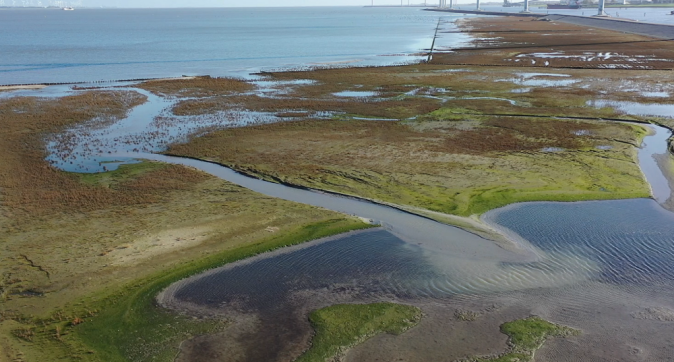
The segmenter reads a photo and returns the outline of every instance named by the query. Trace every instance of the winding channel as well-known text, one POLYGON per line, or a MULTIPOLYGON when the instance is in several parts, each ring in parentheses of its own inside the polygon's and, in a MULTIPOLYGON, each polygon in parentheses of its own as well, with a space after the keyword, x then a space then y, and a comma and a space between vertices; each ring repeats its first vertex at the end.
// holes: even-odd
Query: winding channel
MULTIPOLYGON (((181 117, 169 116, 168 111, 173 102, 141 90, 149 101, 132 110, 126 119, 100 128, 85 124, 54 136, 48 144, 53 153, 47 158, 55 166, 73 172, 94 172, 112 169, 118 165, 144 159, 188 166, 268 196, 315 206, 368 219, 381 226, 387 236, 395 239, 399 247, 416 255, 417 270, 424 269, 422 275, 411 273, 403 280, 391 280, 392 286, 385 286, 399 294, 426 295, 449 295, 457 293, 479 293, 565 285, 590 278, 600 267, 590 259, 560 250, 553 253, 546 252, 522 237, 510 236, 517 248, 504 249, 496 243, 461 229, 389 207, 366 201, 308 190, 300 189, 247 177, 220 165, 199 160, 169 156, 153 153, 163 150, 167 144, 184 140, 189 135, 209 127, 241 126, 258 123, 284 121, 271 115, 248 112, 234 112, 204 117, 181 117)), ((334 255, 325 255, 325 264, 346 264, 344 260, 336 260, 334 255)), ((362 273, 362 267, 358 266, 354 272, 362 273)), ((360 275, 351 275, 357 279, 360 275)))
MULTIPOLYGON (((146 95, 148 102, 134 108, 125 119, 102 127, 89 124, 79 126, 51 138, 47 146, 52 152, 47 159, 55 166, 71 172, 95 172, 114 169, 117 165, 143 159, 193 167, 222 179, 268 196, 315 206, 368 219, 378 224, 405 249, 419 255, 418 262, 432 272, 434 278, 412 276, 414 287, 401 287, 400 293, 428 294, 479 293, 569 284, 590 278, 602 269, 593 258, 561 248, 548 251, 500 224, 494 215, 502 214, 502 210, 493 210, 482 219, 503 231, 519 247, 514 251, 504 249, 493 242, 461 229, 389 207, 366 201, 308 190, 294 188, 245 176, 218 164, 192 159, 156 154, 169 144, 185 140, 189 135, 211 127, 234 127, 285 120, 269 114, 233 111, 204 117, 177 117, 169 114, 174 102, 136 88, 127 88, 146 95), (66 154, 58 154, 56 150, 65 150, 66 154)), ((666 202, 671 192, 667 180, 658 166, 653 156, 667 152, 667 140, 671 133, 663 127, 649 125, 653 132, 644 138, 644 145, 639 151, 639 162, 658 202, 666 202)), ((520 204, 503 210, 516 209, 520 204)), ((590 205, 582 202, 572 205, 590 205)), ((605 205, 612 202, 598 202, 605 205)))
MULTIPOLYGON (((382 227, 362 232, 349 233, 292 247, 221 267, 173 284, 158 297, 164 306, 187 313, 208 313, 232 316, 254 315, 267 325, 292 325, 285 318, 296 318, 308 308, 344 301, 440 299, 459 296, 487 295, 533 290, 571 290, 589 285, 619 286, 620 290, 636 290, 657 284, 674 285, 674 215, 659 205, 669 199, 671 192, 669 184, 653 156, 666 154, 669 130, 651 124, 652 133, 645 137, 638 159, 645 176, 652 188, 653 199, 643 199, 565 203, 537 202, 512 205, 486 213, 482 219, 508 237, 517 247, 508 249, 467 231, 376 203, 281 185, 248 177, 215 163, 158 154, 170 143, 185 140, 189 135, 213 128, 284 121, 271 114, 244 112, 227 112, 205 117, 177 117, 170 115, 171 101, 134 88, 128 88, 148 96, 148 101, 132 110, 126 119, 110 124, 92 123, 73 128, 48 139, 49 162, 56 167, 73 172, 98 172, 143 159, 188 166, 268 196, 315 206, 372 220, 382 227)), ((587 291, 578 299, 569 300, 570 306, 602 299, 587 291)), ((249 350, 249 360, 269 360, 273 355, 260 356, 249 350)), ((297 332, 284 340, 292 340, 303 333, 297 332)), ((578 314, 570 314, 567 318, 572 322, 578 314)), ((281 353, 279 348, 266 353, 281 353)))

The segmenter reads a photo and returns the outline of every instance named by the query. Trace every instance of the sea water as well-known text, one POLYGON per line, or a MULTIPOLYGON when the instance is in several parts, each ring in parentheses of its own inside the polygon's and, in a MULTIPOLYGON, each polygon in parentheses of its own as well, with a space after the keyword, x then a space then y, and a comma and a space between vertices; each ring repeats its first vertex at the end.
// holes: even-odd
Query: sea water
MULTIPOLYGON (((438 19, 455 19, 464 15, 429 12, 414 8, 307 7, 303 8, 224 8, 202 9, 79 9, 67 12, 53 9, 0 9, 0 84, 18 84, 112 80, 193 75, 245 75, 256 71, 314 66, 365 65, 385 65, 420 61, 426 59, 420 54, 430 48, 438 19)), ((445 42, 458 44, 469 39, 465 34, 445 35, 445 42)))

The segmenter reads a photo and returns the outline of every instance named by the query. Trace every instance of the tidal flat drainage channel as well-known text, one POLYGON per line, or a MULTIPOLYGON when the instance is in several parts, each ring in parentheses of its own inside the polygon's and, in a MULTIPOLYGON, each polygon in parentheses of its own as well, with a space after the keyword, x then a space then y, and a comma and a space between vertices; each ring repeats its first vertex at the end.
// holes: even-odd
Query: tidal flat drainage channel
MULTIPOLYGON (((109 158, 146 159, 192 167, 254 191, 273 197, 320 207, 373 220, 384 227, 386 231, 403 241, 408 247, 421 252, 434 267, 444 275, 452 276, 438 282, 449 290, 471 292, 481 292, 503 287, 525 288, 543 280, 555 280, 561 283, 570 282, 593 272, 592 264, 585 261, 580 262, 574 257, 549 256, 523 239, 513 242, 520 248, 518 252, 505 250, 493 242, 461 229, 436 222, 427 218, 375 203, 290 187, 251 178, 219 165, 199 160, 171 157, 152 153, 160 150, 134 152, 116 142, 102 144, 102 156, 109 158), (527 265, 533 262, 558 266, 544 270, 535 271, 527 265), (513 275, 524 275, 528 278, 511 279, 512 285, 508 286, 503 284, 503 280, 508 280, 513 275), (474 284, 474 275, 479 275, 480 283, 474 284), (560 270, 563 274, 557 274, 554 270, 560 270)), ((149 121, 148 115, 156 114, 157 110, 147 109, 148 114, 139 117, 149 121)), ((145 107, 141 106, 135 110, 139 116, 145 113, 145 107)), ((146 94, 152 100, 153 96, 146 94)))
MULTIPOLYGON (((401 242, 398 246, 408 251, 398 256, 411 253, 418 256, 425 267, 431 271, 428 277, 432 279, 435 287, 429 292, 427 283, 421 288, 411 287, 403 290, 414 295, 429 293, 439 296, 537 288, 546 285, 565 285, 589 278, 598 269, 591 261, 575 255, 547 254, 521 238, 511 241, 520 249, 504 249, 496 243, 461 229, 434 221, 427 218, 375 203, 296 188, 252 178, 217 164, 193 159, 154 154, 119 154, 120 157, 133 157, 192 167, 251 190, 273 197, 320 207, 347 214, 355 215, 369 219, 381 224, 384 230, 401 242)), ((207 274, 194 277, 180 285, 187 286, 207 274)), ((409 282, 404 280, 387 280, 392 284, 385 288, 409 282)), ((362 242, 367 248, 372 247, 369 240, 363 238, 362 242)), ((366 264, 361 271, 366 274, 371 273, 366 264)), ((336 242, 349 242, 338 236, 336 242)))
MULTIPOLYGON (((528 240, 521 238, 509 238, 519 245, 528 247, 528 256, 491 249, 496 244, 470 234, 464 240, 457 240, 456 236, 467 235, 461 230, 447 237, 442 233, 447 231, 456 232, 455 228, 384 206, 359 200, 345 199, 341 197, 307 190, 289 188, 285 186, 251 178, 219 165, 197 160, 150 154, 135 157, 194 167, 257 192, 270 196, 326 208, 336 211, 360 216, 379 221, 387 231, 410 244, 410 247, 419 247, 434 267, 449 276, 447 280, 436 280, 445 293, 478 293, 497 290, 495 286, 501 283, 502 288, 528 289, 544 280, 559 285, 580 281, 597 272, 598 268, 592 261, 565 252, 549 254, 530 244, 528 240), (467 245, 471 240, 481 243, 481 245, 467 245), (481 270, 477 270, 465 262, 480 266, 481 270), (479 283, 473 278, 472 274, 479 275, 479 283), (511 257, 519 261, 508 262, 511 257)), ((652 149, 646 148, 643 153, 648 154, 652 149)))
MULTIPOLYGON (((463 250, 468 253, 479 250, 486 259, 492 258, 499 259, 504 257, 513 261, 522 260, 522 255, 505 252, 491 241, 484 239, 479 236, 459 228, 440 223, 431 219, 388 206, 365 200, 361 200, 318 191, 292 187, 251 177, 215 163, 194 159, 149 153, 122 152, 109 155, 113 157, 144 159, 182 165, 195 168, 253 191, 273 197, 319 207, 371 220, 376 224, 380 224, 387 230, 403 240, 416 244, 422 244, 427 248, 444 254, 452 250, 463 250)), ((522 249, 528 251, 527 257, 536 257, 524 245, 522 249)))
MULTIPOLYGON (((376 281, 376 286, 361 300, 359 295, 351 302, 364 302, 384 296, 399 295, 414 298, 429 298, 542 288, 550 288, 581 284, 586 281, 609 276, 619 281, 626 276, 607 259, 612 248, 597 250, 598 260, 566 246, 567 242, 556 242, 546 246, 544 240, 539 258, 516 262, 497 262, 482 253, 484 249, 462 249, 465 245, 453 243, 448 250, 429 249, 434 243, 415 243, 423 234, 412 232, 397 234, 398 230, 384 223, 387 230, 407 242, 407 246, 390 242, 382 242, 376 238, 386 238, 382 231, 348 235, 305 244, 301 250, 285 250, 282 256, 272 253, 209 271, 171 285, 159 298, 170 303, 163 305, 190 313, 194 311, 180 301, 187 301, 206 307, 211 305, 224 313, 241 298, 252 298, 254 308, 266 308, 270 300, 280 300, 300 290, 325 289, 325 283, 343 285, 341 278, 344 270, 337 272, 331 265, 349 266, 348 280, 356 289, 372 287, 371 282, 376 281), (394 277, 379 275, 377 271, 393 264, 375 264, 376 260, 394 260, 397 267, 389 271, 398 273, 394 277), (265 280, 265 287, 235 288, 251 280, 265 280), (396 261, 401 257, 415 255, 414 261, 404 265, 396 261), (280 275, 267 280, 259 275, 268 275, 280 275)), ((307 190, 287 190, 285 186, 252 179, 216 164, 205 164, 201 161, 149 154, 135 156, 195 167, 248 188, 268 195, 345 212, 345 208, 337 207, 333 199, 321 204, 311 195, 312 201, 290 196, 289 192, 296 191, 307 197, 307 190)), ((529 208, 538 205, 573 208, 572 215, 578 215, 580 206, 587 211, 597 207, 611 209, 612 205, 655 204, 652 200, 597 201, 574 203, 525 203, 512 205, 497 211, 509 208, 529 208)), ((518 232, 510 232, 512 238, 523 244, 530 242, 518 232)), ((630 207, 615 209, 629 219, 630 207)), ((356 201, 357 213, 362 215, 362 201, 356 201)), ((537 219, 529 217, 520 221, 527 225, 537 219)), ((645 278, 651 276, 645 270, 639 276, 645 278)), ((656 205, 651 210, 667 213, 656 205)), ((437 236, 440 229, 426 231, 437 236)), ((414 215, 404 214, 407 220, 415 219, 414 215)), ((389 222, 398 222, 388 217, 381 217, 389 222)), ((424 229, 428 225, 420 224, 418 228, 424 229)), ((650 260, 643 265, 651 266, 650 260)), ((601 236, 603 230, 596 230, 601 236)), ((505 253, 494 257, 504 257, 505 253)), ((504 228, 507 235, 510 229, 504 228)), ((414 227, 415 221, 408 225, 414 227)))
POLYGON ((658 203, 663 204, 671 197, 672 193, 667 176, 657 160, 658 156, 667 156, 671 157, 668 142, 673 133, 667 128, 651 124, 647 126, 653 131, 652 135, 644 137, 641 147, 638 152, 639 165, 650 187, 652 196, 658 203))

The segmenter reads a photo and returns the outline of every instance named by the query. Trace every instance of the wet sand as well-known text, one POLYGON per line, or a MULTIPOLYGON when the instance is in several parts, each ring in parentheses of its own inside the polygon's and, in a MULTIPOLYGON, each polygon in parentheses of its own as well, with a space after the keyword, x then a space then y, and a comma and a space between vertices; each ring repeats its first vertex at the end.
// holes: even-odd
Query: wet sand
MULTIPOLYGON (((180 289, 199 280, 186 280, 161 295, 165 306, 193 315, 225 318, 231 322, 231 328, 219 335, 198 337, 182 344, 180 361, 218 361, 224 356, 235 356, 235 361, 292 361, 309 345, 313 330, 305 317, 313 310, 340 303, 365 303, 387 301, 418 306, 425 315, 419 325, 400 336, 380 335, 351 350, 346 356, 346 361, 452 361, 473 356, 495 355, 507 351, 506 337, 498 329, 502 323, 535 315, 555 323, 582 330, 582 335, 565 339, 550 339, 537 354, 537 361, 581 360, 586 361, 670 361, 674 338, 669 333, 674 326, 674 292, 669 276, 659 277, 650 269, 665 268, 662 272, 671 274, 666 265, 616 265, 604 256, 596 256, 608 263, 593 279, 552 287, 538 286, 509 291, 474 293, 421 293, 405 288, 405 278, 397 278, 390 284, 386 283, 388 270, 372 276, 380 284, 372 285, 365 277, 346 283, 326 278, 324 273, 316 269, 310 278, 298 261, 305 260, 311 264, 314 258, 301 256, 289 262, 299 275, 290 284, 272 277, 261 278, 251 272, 261 270, 260 275, 293 273, 285 269, 274 269, 285 262, 273 258, 280 255, 292 256, 293 249, 260 256, 224 268, 231 270, 246 266, 250 267, 230 276, 211 280, 212 288, 196 285, 201 294, 187 299, 185 294, 192 295, 190 289, 181 295, 180 289), (204 292, 215 288, 235 288, 252 289, 251 294, 222 298, 222 293, 204 292), (280 290, 272 295, 258 295, 255 289, 257 283, 269 283, 256 288, 264 291, 275 288, 288 288, 287 292, 280 290), (462 313, 475 320, 461 320, 462 313)), ((606 240, 618 248, 621 243, 612 236, 613 227, 608 225, 606 240)), ((632 201, 592 202, 596 206, 612 208, 610 203, 633 203, 632 201)), ((659 208, 652 200, 639 200, 641 204, 659 208)), ((302 251, 312 248, 312 243, 296 247, 302 251)), ((363 235, 379 231, 371 230, 351 235, 363 235)), ((340 238, 334 237, 322 242, 326 244, 340 238)), ((401 263, 399 269, 406 269, 410 266, 401 263)), ((650 248, 661 249, 660 245, 652 244, 650 248)), ((651 230, 655 236, 662 230, 651 230)), ((567 243, 561 238, 560 246, 567 243)), ((569 232, 582 233, 581 229, 569 232)))
POLYGON ((29 90, 42 89, 48 87, 45 85, 10 85, 8 86, 0 86, 0 91, 25 90, 29 90))
MULTIPOLYGON (((634 318, 635 314, 643 312, 644 308, 640 307, 652 295, 645 295, 642 300, 629 294, 595 285, 589 285, 570 294, 560 295, 545 290, 507 295, 410 302, 402 301, 421 308, 426 316, 418 326, 400 336, 380 335, 349 351, 345 360, 354 362, 365 361, 454 361, 462 358, 499 354, 507 350, 506 336, 499 332, 499 326, 505 322, 536 315, 559 324, 566 324, 582 329, 584 335, 562 339, 550 339, 538 353, 536 361, 670 361, 674 340, 670 333, 674 323, 664 320, 634 318), (475 321, 460 321, 455 316, 456 310, 470 310, 480 314, 475 321), (570 308, 564 303, 586 295, 591 292, 598 299, 594 302, 579 303, 570 308)), ((291 361, 307 346, 313 332, 303 313, 336 303, 353 302, 353 300, 333 294, 312 295, 313 304, 306 304, 286 319, 260 320, 252 316, 235 318, 233 327, 219 335, 198 337, 183 343, 178 361, 220 361, 224 356, 229 361, 255 361, 266 360, 291 361), (280 337, 286 347, 282 351, 260 350, 259 346, 274 346, 280 337)), ((647 304, 657 304, 650 300, 647 304)))
MULTIPOLYGON (((312 310, 340 303, 363 303, 387 301, 409 304, 421 308, 425 316, 417 327, 399 336, 379 335, 352 349, 346 354, 345 361, 451 361, 478 356, 492 356, 507 351, 507 337, 499 331, 499 326, 505 322, 536 315, 552 322, 582 330, 582 336, 548 340, 536 355, 536 361, 673 361, 674 337, 670 332, 674 326, 674 293, 669 282, 630 283, 619 281, 608 282, 597 277, 571 279, 564 283, 542 285, 528 285, 512 289, 508 286, 513 280, 503 278, 504 288, 478 292, 451 292, 444 295, 405 293, 403 289, 394 289, 387 293, 379 289, 376 293, 361 284, 326 283, 323 287, 299 288, 272 300, 273 306, 256 307, 245 297, 237 301, 212 300, 204 304, 173 297, 179 290, 179 285, 159 297, 164 306, 190 314, 217 316, 229 320, 232 326, 220 335, 204 336, 183 342, 179 361, 215 361, 224 358, 236 361, 293 361, 309 344, 313 332, 306 317, 312 310), (457 319, 457 311, 466 311, 477 318, 471 321, 457 319)), ((441 264, 430 255, 425 256, 436 267, 441 264)), ((630 279, 632 271, 626 265, 624 278, 630 279)), ((599 266, 595 276, 604 276, 605 271, 599 266)), ((531 269, 552 267, 543 265, 532 265, 531 269)), ((510 234, 515 240, 518 234, 510 234)), ((468 268, 466 274, 474 271, 468 268)))
POLYGON ((285 300, 277 300, 279 307, 276 313, 250 314, 229 311, 226 316, 233 326, 218 335, 197 337, 182 344, 178 361, 291 361, 309 346, 313 331, 306 318, 310 311, 340 303, 363 303, 389 301, 413 305, 422 309, 424 317, 418 326, 399 336, 379 335, 354 348, 346 354, 345 361, 405 361, 409 362, 436 361, 451 361, 476 356, 497 355, 507 350, 506 337, 498 328, 502 323, 535 315, 550 321, 582 330, 582 336, 548 340, 542 349, 538 351, 536 361, 672 361, 674 317, 673 292, 662 291, 663 285, 634 290, 593 282, 588 282, 573 287, 561 289, 541 288, 516 292, 481 295, 466 295, 443 298, 427 298, 365 297, 356 290, 338 286, 296 293, 285 300), (476 316, 475 320, 459 320, 457 311, 470 312, 476 316))
POLYGON ((365 361, 454 361, 462 358, 502 353, 506 350, 505 336, 499 332, 499 324, 531 315, 537 315, 549 321, 582 330, 582 335, 575 337, 549 339, 536 354, 536 361, 673 361, 674 337, 671 333, 674 323, 665 320, 634 318, 645 310, 644 305, 669 305, 663 309, 670 311, 672 292, 664 293, 658 288, 648 288, 637 293, 631 292, 597 283, 591 282, 565 290, 543 289, 468 298, 458 298, 435 304, 419 305, 427 316, 418 327, 400 336, 380 335, 351 350, 345 360, 350 362, 365 361), (498 307, 483 314, 475 321, 457 321, 453 314, 455 309, 483 310, 493 305, 498 307))
MULTIPOLYGON (((400 302, 419 306, 426 315, 419 326, 398 337, 381 335, 353 349, 346 358, 351 361, 388 360, 427 361, 450 361, 470 356, 498 354, 507 348, 505 335, 500 333, 498 326, 504 322, 535 314, 554 322, 582 329, 584 335, 564 340, 551 340, 539 353, 539 360, 584 360, 667 361, 670 355, 672 342, 667 331, 672 329, 669 310, 673 310, 671 293, 661 293, 668 285, 647 285, 635 288, 597 282, 589 279, 596 265, 582 258, 576 265, 567 258, 556 259, 554 263, 535 263, 521 267, 515 263, 526 261, 473 235, 455 234, 466 240, 440 240, 435 235, 447 236, 446 227, 427 223, 426 219, 407 223, 411 218, 396 213, 387 229, 405 242, 407 254, 420 264, 426 263, 451 276, 446 278, 447 285, 429 283, 426 294, 408 290, 400 286, 408 281, 388 277, 406 267, 393 263, 378 264, 365 281, 369 283, 384 280, 389 284, 363 284, 362 280, 338 281, 328 278, 322 283, 302 285, 303 279, 314 278, 313 268, 301 275, 297 283, 271 297, 245 295, 231 297, 226 291, 203 288, 204 294, 178 297, 181 287, 189 286, 196 278, 179 282, 158 297, 164 306, 193 316, 223 319, 230 322, 230 327, 215 335, 199 337, 183 342, 177 361, 291 361, 308 347, 313 332, 306 317, 310 311, 338 303, 400 302), (454 316, 457 310, 470 311, 478 317, 475 321, 460 321, 454 316), (427 227, 434 231, 421 240, 415 238, 427 227), (418 253, 420 240, 428 250, 418 253), (212 298, 224 295, 224 299, 212 298)), ((241 268, 285 254, 313 247, 330 240, 323 241, 254 258, 211 272, 216 273, 241 268)), ((263 286, 262 291, 285 287, 268 280, 281 274, 277 272, 260 279, 243 279, 234 287, 263 286)), ((531 247, 534 256, 544 255, 531 247)), ((206 285, 218 285, 217 280, 206 285)), ((138 151, 135 157, 144 157, 138 151)), ((524 239, 520 244, 529 245, 524 239)))

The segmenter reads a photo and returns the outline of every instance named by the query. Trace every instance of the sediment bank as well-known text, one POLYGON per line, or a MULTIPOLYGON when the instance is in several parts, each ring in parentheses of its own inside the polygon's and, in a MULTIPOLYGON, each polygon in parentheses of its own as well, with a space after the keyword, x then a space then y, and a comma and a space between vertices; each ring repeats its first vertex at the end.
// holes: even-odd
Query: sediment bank
MULTIPOLYGON (((674 91, 661 81, 669 73, 659 70, 555 69, 554 64, 543 72, 532 64, 508 68, 421 64, 399 68, 324 70, 265 74, 276 90, 256 93, 256 86, 228 83, 224 91, 209 82, 186 79, 185 90, 157 83, 151 92, 137 91, 157 101, 157 94, 176 97, 176 105, 162 97, 158 103, 166 107, 127 119, 133 126, 150 125, 137 133, 111 136, 109 143, 87 138, 91 129, 70 129, 72 137, 55 138, 53 149, 64 152, 50 167, 39 153, 30 153, 31 179, 40 181, 39 185, 16 182, 2 188, 40 193, 12 211, 29 211, 38 201, 50 203, 57 214, 42 214, 25 222, 18 230, 8 229, 7 255, 29 249, 24 258, 4 260, 24 277, 22 284, 7 284, 18 292, 9 292, 8 307, 46 314, 59 312, 42 319, 10 318, 0 322, 10 350, 28 350, 36 360, 47 353, 68 359, 148 359, 154 352, 169 360, 175 358, 176 326, 184 339, 191 332, 202 335, 183 342, 178 360, 221 360, 225 356, 252 360, 291 360, 310 342, 311 328, 306 318, 311 310, 339 302, 407 301, 428 313, 418 327, 400 336, 381 335, 349 352, 346 360, 404 356, 411 362, 469 357, 506 351, 505 338, 497 329, 502 323, 536 314, 590 332, 572 341, 551 341, 538 355, 553 360, 565 356, 619 360, 626 356, 659 358, 670 326, 650 320, 649 310, 665 311, 672 306, 667 270, 657 263, 657 274, 643 273, 651 269, 652 255, 632 264, 629 258, 603 264, 605 253, 596 256, 579 244, 578 249, 564 247, 583 235, 529 247, 537 258, 525 260, 469 233, 393 209, 383 228, 302 245, 299 257, 289 251, 262 255, 218 270, 210 270, 208 278, 223 273, 224 279, 195 285, 180 296, 241 323, 227 329, 189 328, 176 315, 154 308, 153 297, 168 282, 138 281, 142 273, 171 274, 171 281, 195 271, 206 256, 243 246, 266 250, 255 242, 287 233, 291 225, 339 214, 256 194, 182 167, 148 163, 124 166, 116 174, 68 175, 53 168, 94 160, 94 168, 115 160, 114 148, 134 141, 150 150, 163 148, 162 141, 178 139, 166 131, 201 124, 218 128, 245 124, 239 116, 255 110, 255 126, 212 133, 212 128, 195 129, 202 137, 189 140, 181 155, 216 160, 249 173, 295 186, 336 189, 347 186, 341 193, 390 202, 391 205, 433 218, 444 216, 442 212, 426 212, 430 204, 443 208, 455 195, 446 189, 474 186, 492 176, 511 184, 473 188, 456 199, 467 215, 526 199, 507 193, 529 181, 550 181, 550 188, 529 198, 568 197, 569 189, 560 189, 586 176, 579 189, 593 192, 574 199, 648 196, 633 155, 643 133, 637 127, 601 122, 601 119, 648 121, 651 117, 624 114, 608 107, 596 108, 586 102, 599 96, 614 100, 671 101, 643 94, 633 84, 659 94, 674 91), (112 209, 97 204, 74 215, 57 207, 59 200, 72 200, 79 192, 131 193, 138 196, 112 209), (133 286, 102 304, 85 296, 101 297, 86 276, 103 283, 113 297, 122 285, 133 286), (63 192, 51 188, 49 172, 77 181, 66 185, 63 192), (369 96, 339 97, 338 92, 365 92, 369 96), (463 169, 484 172, 451 179, 463 169), (664 292, 643 281, 665 283, 664 292), (30 337, 40 344, 42 352, 31 348, 30 337), (399 122, 364 121, 364 119, 397 119, 399 122), (104 305, 103 313, 85 309, 104 305), (174 339, 154 339, 165 332, 174 339), (410 221, 398 227, 398 217, 410 221), (206 123, 219 116, 223 123, 206 123), (284 122, 283 125, 264 125, 265 122, 284 122), (61 298, 68 297, 72 303, 63 305, 61 298)), ((61 127, 90 118, 87 114, 71 114, 80 108, 64 103, 53 110, 46 100, 14 100, 3 112, 15 116, 39 114, 63 117, 61 127)), ((40 123, 15 122, 0 144, 13 157, 23 144, 39 150, 42 138, 21 139, 26 125, 39 135, 64 129, 39 128, 40 123)), ((190 165, 182 160, 136 151, 118 155, 190 165)), ((649 200, 636 200, 641 216, 656 213, 660 220, 669 220, 649 200)), ((29 158, 3 164, 3 175, 18 176, 29 158)), ((629 250, 628 256, 645 250, 667 250, 667 243, 629 250)), ((532 228, 549 223, 536 221, 543 211, 528 217, 532 228)), ((620 245, 641 245, 655 237, 650 235, 620 245)), ((493 47, 499 34, 475 41, 493 47)), ((197 277, 175 284, 171 292, 192 282, 205 282, 197 277)), ((616 235, 597 233, 596 239, 616 240, 616 235)), ((380 206, 360 201, 357 211, 380 206)), ((581 222, 549 235, 565 235, 581 222)), ((281 188, 281 196, 304 190, 281 188)), ((566 27, 569 39, 580 32, 566 27)), ((26 194, 14 194, 16 205, 26 194)), ((197 165, 206 171, 218 165, 197 165)), ((472 30, 485 31, 477 21, 472 30)), ((338 197, 322 206, 332 208, 338 197)), ((555 41, 538 43, 543 49, 555 41)))

